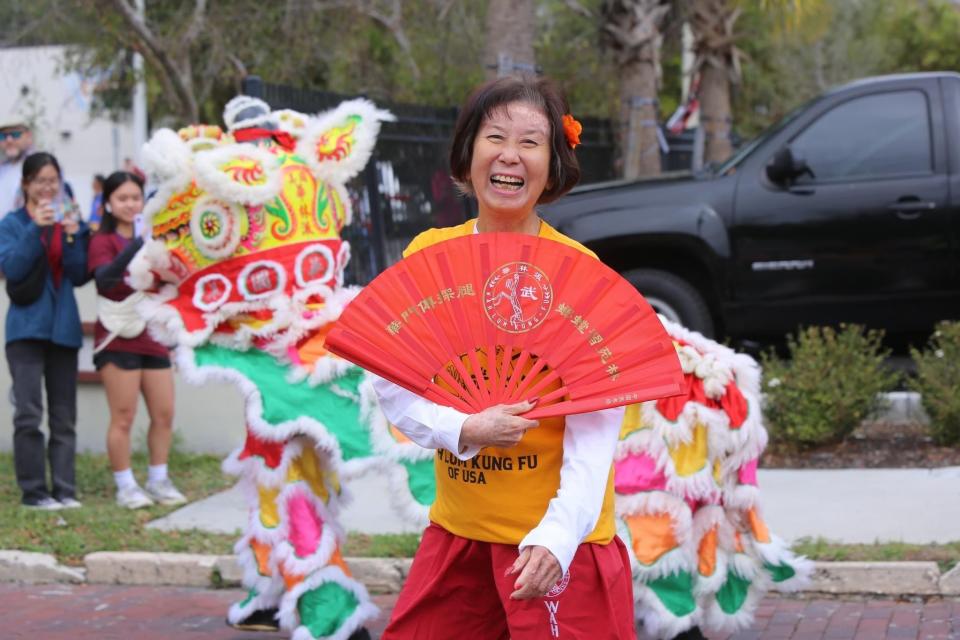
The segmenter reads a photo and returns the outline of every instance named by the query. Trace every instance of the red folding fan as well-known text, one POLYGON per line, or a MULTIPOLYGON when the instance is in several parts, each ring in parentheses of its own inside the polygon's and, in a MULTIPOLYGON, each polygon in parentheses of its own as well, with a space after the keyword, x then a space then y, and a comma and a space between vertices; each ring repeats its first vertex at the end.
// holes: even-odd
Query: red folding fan
POLYGON ((392 266, 375 279, 348 305, 326 339, 327 349, 431 401, 472 414, 494 405, 537 398, 536 406, 525 417, 539 418, 580 413, 680 394, 684 377, 672 341, 649 304, 628 282, 598 260, 570 246, 534 236, 508 233, 489 233, 464 236, 427 247, 392 266))

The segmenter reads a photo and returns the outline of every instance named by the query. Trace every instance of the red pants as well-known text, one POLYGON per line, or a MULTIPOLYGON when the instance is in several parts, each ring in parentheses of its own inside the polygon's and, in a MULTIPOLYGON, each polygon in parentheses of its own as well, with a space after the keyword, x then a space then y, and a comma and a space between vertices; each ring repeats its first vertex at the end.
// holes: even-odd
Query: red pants
POLYGON ((635 640, 633 596, 630 567, 626 549, 618 537, 606 545, 584 543, 578 548, 567 574, 547 596, 528 600, 510 600, 517 576, 502 576, 519 555, 516 546, 473 541, 454 535, 432 522, 426 530, 382 640, 537 640, 542 639, 635 640))

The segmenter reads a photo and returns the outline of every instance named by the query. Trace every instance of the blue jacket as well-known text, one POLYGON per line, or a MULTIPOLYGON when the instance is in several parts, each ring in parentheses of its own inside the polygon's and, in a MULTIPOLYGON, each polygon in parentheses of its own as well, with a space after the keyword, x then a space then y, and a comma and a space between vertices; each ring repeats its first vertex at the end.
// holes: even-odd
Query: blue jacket
MULTIPOLYGON (((73 287, 87 282, 87 248, 89 231, 84 223, 79 231, 70 242, 65 234, 63 240, 63 272, 59 289, 55 288, 52 275, 48 269, 46 286, 42 296, 28 306, 10 304, 6 318, 6 343, 26 339, 47 340, 64 347, 79 348, 82 342, 82 327, 73 287)), ((41 228, 31 220, 25 208, 21 208, 6 215, 0 222, 0 268, 7 279, 17 281, 24 279, 36 261, 45 251, 41 238, 41 228)))

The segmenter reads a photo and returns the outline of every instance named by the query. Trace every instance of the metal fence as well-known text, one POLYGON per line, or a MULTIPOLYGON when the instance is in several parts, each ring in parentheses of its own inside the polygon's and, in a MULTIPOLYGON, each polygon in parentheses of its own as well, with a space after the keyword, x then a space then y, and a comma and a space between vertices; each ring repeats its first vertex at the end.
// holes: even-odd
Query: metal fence
MULTIPOLYGON (((428 228, 458 224, 475 215, 475 203, 457 192, 448 172, 449 143, 457 115, 457 108, 432 107, 377 101, 378 107, 389 110, 398 119, 383 124, 372 158, 361 175, 348 185, 353 205, 353 224, 344 230, 343 237, 351 243, 353 257, 346 273, 347 283, 363 285, 400 258, 402 251, 414 236, 428 228)), ((581 184, 616 179, 615 167, 614 133, 609 120, 584 118, 582 144, 576 150, 582 173, 581 184)), ((290 108, 305 113, 313 113, 332 108, 344 100, 354 97, 324 91, 306 90, 260 82, 251 78, 243 88, 247 94, 260 96, 274 109, 290 108)), ((676 157, 665 156, 665 168, 689 167, 689 147, 680 139, 676 157)))

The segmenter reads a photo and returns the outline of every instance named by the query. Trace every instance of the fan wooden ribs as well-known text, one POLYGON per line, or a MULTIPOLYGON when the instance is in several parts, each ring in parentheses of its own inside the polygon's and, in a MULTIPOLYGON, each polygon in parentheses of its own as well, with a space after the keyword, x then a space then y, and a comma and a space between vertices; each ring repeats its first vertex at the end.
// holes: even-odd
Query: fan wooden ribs
POLYGON ((494 405, 538 399, 527 417, 541 418, 585 412, 675 395, 682 392, 682 371, 672 342, 650 306, 632 286, 598 260, 572 246, 542 238, 518 234, 494 233, 464 236, 427 247, 387 269, 356 297, 327 336, 327 349, 430 400, 472 414, 494 405))

